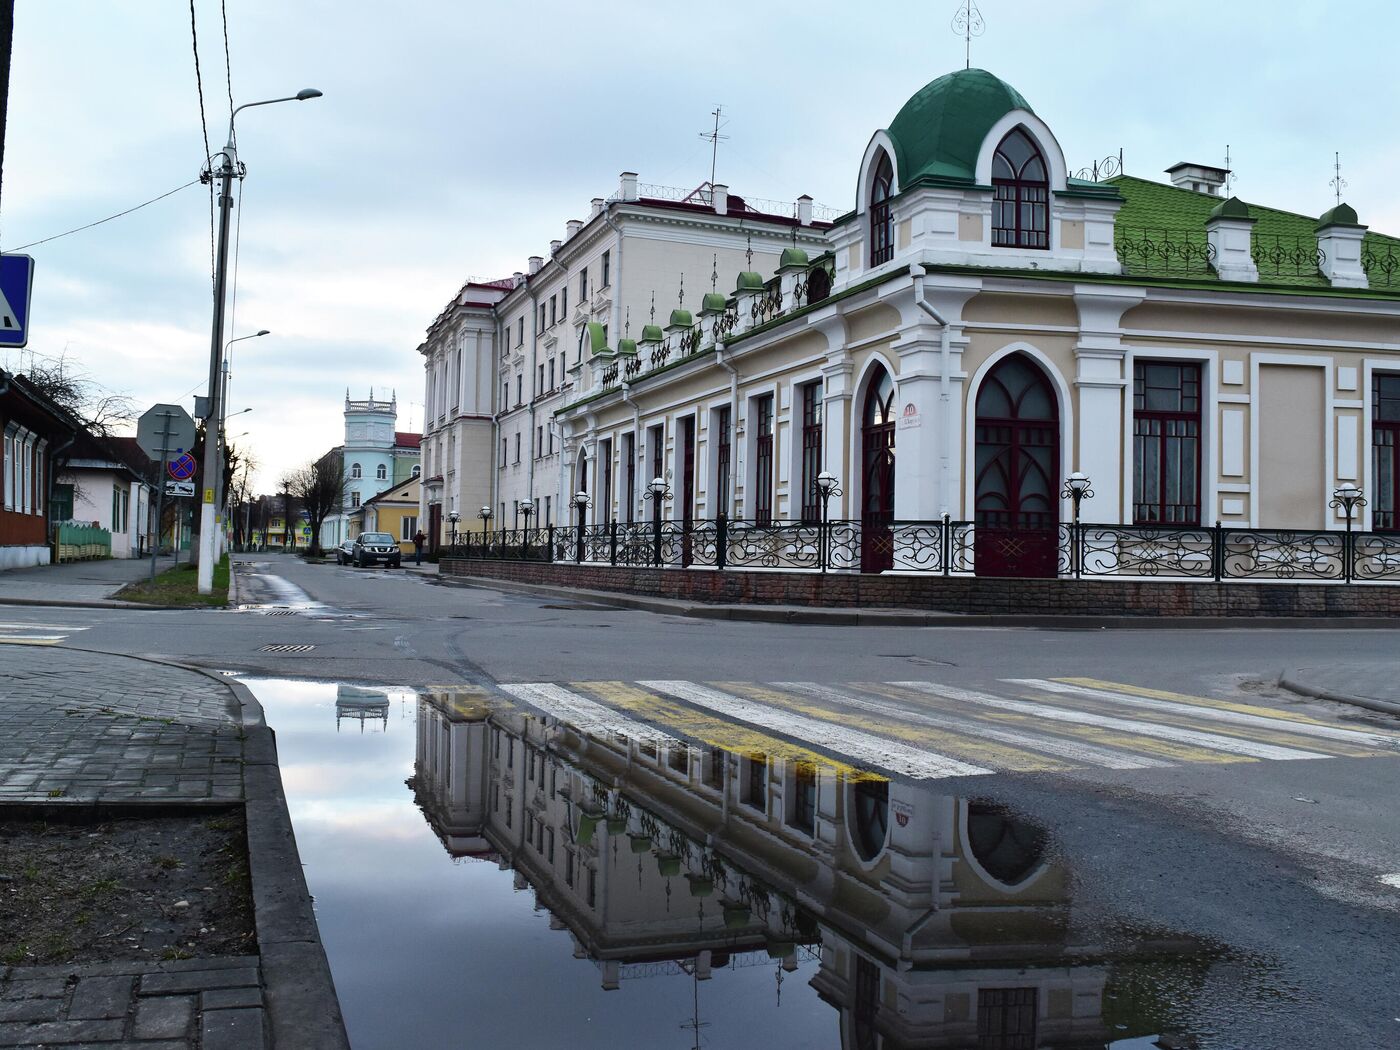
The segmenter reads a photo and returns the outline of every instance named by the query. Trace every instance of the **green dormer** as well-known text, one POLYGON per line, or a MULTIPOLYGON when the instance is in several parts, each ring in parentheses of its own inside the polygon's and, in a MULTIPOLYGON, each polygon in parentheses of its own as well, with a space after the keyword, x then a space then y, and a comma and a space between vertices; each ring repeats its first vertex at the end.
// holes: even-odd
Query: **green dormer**
POLYGON ((586 325, 591 354, 596 355, 608 353, 606 327, 596 322, 590 322, 586 325))
POLYGON ((784 248, 781 255, 778 269, 781 271, 789 268, 800 267, 804 268, 809 265, 809 259, 805 250, 795 247, 784 248))
POLYGON ((678 308, 671 312, 668 327, 680 327, 689 328, 693 323, 693 319, 691 313, 686 310, 678 308))
POLYGON ((725 296, 716 292, 711 292, 705 294, 702 300, 701 311, 702 314, 721 313, 726 309, 727 301, 725 296))
POLYGON ((664 336, 661 327, 653 324, 649 324, 643 327, 640 343, 658 343, 664 340, 664 336))
POLYGON ((765 283, 763 278, 758 272, 744 271, 738 275, 736 286, 736 293, 753 292, 763 292, 765 283))

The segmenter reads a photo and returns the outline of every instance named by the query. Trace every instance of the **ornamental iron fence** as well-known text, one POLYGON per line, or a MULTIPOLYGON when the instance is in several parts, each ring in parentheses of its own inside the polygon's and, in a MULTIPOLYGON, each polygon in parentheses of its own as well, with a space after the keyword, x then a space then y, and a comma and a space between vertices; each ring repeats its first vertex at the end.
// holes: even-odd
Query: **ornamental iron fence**
MULTIPOLYGON (((872 523, 850 520, 765 522, 722 518, 687 521, 617 522, 507 530, 462 536, 444 554, 449 557, 641 567, 899 573, 963 576, 979 574, 978 530, 974 522, 944 519, 872 523)), ((1304 582, 1400 582, 1400 533, 1323 530, 1259 529, 1224 526, 1119 525, 1066 522, 1042 531, 1010 535, 1011 547, 1053 549, 1053 575, 1061 577, 1214 581, 1261 580, 1304 582)), ((983 575, 1015 575, 1004 571, 1008 530, 983 530, 983 575)))

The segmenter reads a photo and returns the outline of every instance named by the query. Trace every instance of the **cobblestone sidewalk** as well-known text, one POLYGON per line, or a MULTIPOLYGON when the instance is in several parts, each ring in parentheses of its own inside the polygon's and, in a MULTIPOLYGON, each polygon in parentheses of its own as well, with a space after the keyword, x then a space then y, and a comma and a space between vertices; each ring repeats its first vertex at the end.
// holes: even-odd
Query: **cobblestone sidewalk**
MULTIPOLYGON (((12 814, 24 814, 24 804, 239 802, 243 797, 244 733, 236 695, 203 674, 133 658, 54 647, 0 645, 0 807, 12 814)), ((168 1050, 256 1050, 265 1046, 265 1008, 258 956, 0 968, 0 1047, 141 1047, 168 1050)))

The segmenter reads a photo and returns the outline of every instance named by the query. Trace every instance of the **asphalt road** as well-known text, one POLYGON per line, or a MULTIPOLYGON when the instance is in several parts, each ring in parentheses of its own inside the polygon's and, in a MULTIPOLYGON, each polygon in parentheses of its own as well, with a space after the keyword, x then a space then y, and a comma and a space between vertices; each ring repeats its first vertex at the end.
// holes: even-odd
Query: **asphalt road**
MULTIPOLYGON (((971 695, 986 707, 1034 694, 1052 715, 1061 699, 1079 719, 1097 719, 1110 742, 1114 717, 1158 717, 1161 754, 1189 753, 1192 733, 1211 730, 1225 711, 1253 711, 1248 745, 1268 752, 1234 761, 1167 760, 1132 769, 1069 762, 1033 767, 993 759, 984 775, 948 779, 948 790, 999 800, 1047 828, 1074 870, 1082 914, 1203 937, 1265 970, 1277 1001, 1267 1005, 1230 992, 1199 1006, 1209 1031, 1251 1030, 1252 1046, 1400 1047, 1400 817, 1400 749, 1384 746, 1307 761, 1271 759, 1300 744, 1286 733, 1290 723, 1400 735, 1400 720, 1278 692, 1271 684, 1285 665, 1397 667, 1395 633, 1383 630, 1079 630, 790 626, 689 619, 446 584, 402 571, 309 566, 295 558, 265 554, 243 566, 253 609, 179 612, 4 607, 0 633, 63 645, 160 656, 250 674, 418 687, 470 683, 529 697, 520 683, 644 683, 689 703, 705 702, 714 683, 736 683, 715 702, 760 704, 771 683, 808 683, 837 690, 805 696, 857 731, 878 736, 880 703, 935 725, 971 695), (1060 698, 1053 682, 1093 679, 1060 698), (297 652, 263 652, 265 646, 312 646, 297 652), (1133 703, 1169 705, 1143 716, 1133 703)), ((813 740, 789 689, 788 707, 774 706, 770 731, 851 758, 841 739, 813 740)), ((665 726, 665 717, 635 705, 620 717, 665 726)), ((1011 728, 1034 732, 1035 713, 1011 728)), ((590 694, 606 708, 613 689, 590 694)))

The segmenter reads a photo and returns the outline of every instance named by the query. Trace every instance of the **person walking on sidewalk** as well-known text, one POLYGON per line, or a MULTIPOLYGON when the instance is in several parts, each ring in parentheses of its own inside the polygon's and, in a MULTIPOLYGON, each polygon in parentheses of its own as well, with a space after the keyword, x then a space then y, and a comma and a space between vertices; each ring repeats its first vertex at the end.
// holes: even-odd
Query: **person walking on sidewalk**
POLYGON ((421 566, 424 545, 426 541, 426 536, 420 529, 416 533, 413 538, 415 550, 415 564, 421 566))

